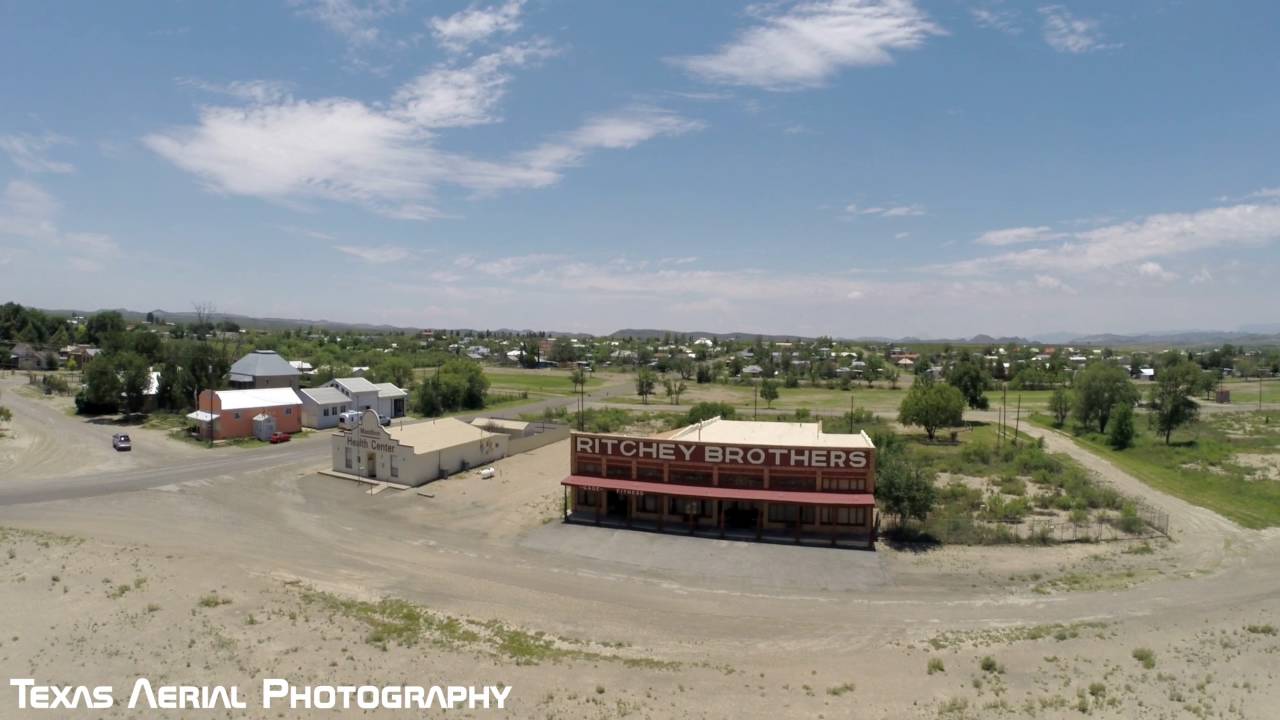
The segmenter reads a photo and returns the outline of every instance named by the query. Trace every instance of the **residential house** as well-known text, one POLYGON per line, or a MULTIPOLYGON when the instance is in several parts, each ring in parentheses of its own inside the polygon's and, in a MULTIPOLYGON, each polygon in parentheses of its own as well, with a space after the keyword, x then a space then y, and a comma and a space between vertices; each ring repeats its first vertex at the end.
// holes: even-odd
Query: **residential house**
POLYGON ((336 388, 327 386, 318 388, 305 388, 300 390, 299 394, 302 401, 302 426, 319 429, 336 427, 341 413, 352 409, 352 400, 336 388))
POLYGON ((274 350, 254 350, 235 362, 230 368, 229 382, 233 389, 255 389, 286 388, 298 390, 301 372, 286 361, 274 350))
POLYGON ((197 404, 197 410, 188 414, 188 418, 196 422, 202 438, 222 439, 250 437, 254 435, 254 418, 264 415, 270 416, 277 432, 298 433, 302 427, 302 400, 292 387, 272 388, 228 390, 205 390, 200 393, 197 404))
POLYGON ((44 356, 28 343, 17 343, 10 349, 8 366, 20 370, 39 370, 44 368, 44 356))

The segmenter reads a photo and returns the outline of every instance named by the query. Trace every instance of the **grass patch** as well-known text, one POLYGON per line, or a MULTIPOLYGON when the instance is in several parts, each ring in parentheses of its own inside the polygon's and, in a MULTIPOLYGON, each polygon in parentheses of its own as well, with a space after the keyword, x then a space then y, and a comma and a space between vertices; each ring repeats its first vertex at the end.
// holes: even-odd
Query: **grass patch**
POLYGON ((1151 650, 1147 648, 1137 648, 1132 651, 1133 658, 1139 662, 1143 668, 1148 670, 1153 669, 1156 665, 1155 653, 1151 650))
POLYGON ((198 601, 197 606, 205 608, 214 608, 232 603, 232 599, 221 596, 216 593, 210 593, 201 597, 198 601))
POLYGON ((928 675, 945 672, 945 665, 943 660, 937 657, 928 659, 927 670, 928 675))
MULTIPOLYGON (((1112 450, 1100 433, 1082 432, 1072 436, 1075 442, 1111 462, 1152 487, 1218 513, 1248 528, 1255 529, 1280 526, 1280 483, 1259 479, 1257 469, 1241 465, 1232 460, 1237 453, 1280 452, 1280 422, 1268 422, 1265 413, 1220 413, 1175 432, 1172 444, 1167 445, 1139 420, 1133 446, 1123 451, 1112 450)), ((1044 414, 1031 415, 1031 423, 1052 429, 1052 420, 1044 414)))
POLYGON ((1277 630, 1273 625, 1269 624, 1261 625, 1252 624, 1245 627, 1247 632, 1254 634, 1277 635, 1277 630))
POLYGON ((831 687, 826 690, 826 693, 831 696, 839 697, 852 692, 857 688, 853 682, 848 682, 837 686, 831 687))

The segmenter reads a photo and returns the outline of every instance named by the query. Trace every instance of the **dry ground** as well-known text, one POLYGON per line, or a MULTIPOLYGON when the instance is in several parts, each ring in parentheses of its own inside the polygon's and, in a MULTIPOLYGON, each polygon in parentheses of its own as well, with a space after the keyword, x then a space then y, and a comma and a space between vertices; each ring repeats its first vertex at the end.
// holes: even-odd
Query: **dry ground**
MULTIPOLYGON (((7 450, 0 468, 0 526, 13 527, 0 540, 0 671, 54 682, 126 685, 137 674, 186 683, 232 683, 248 689, 274 674, 302 683, 505 683, 513 686, 511 717, 874 718, 1101 717, 1272 717, 1280 702, 1280 540, 1275 532, 1248 532, 1206 511, 1157 494, 1068 442, 1059 448, 1172 514, 1173 542, 1066 546, 857 551, 753 545, 559 525, 560 480, 568 468, 564 442, 503 461, 492 481, 465 474, 427 487, 434 497, 390 490, 371 497, 363 486, 315 474, 328 455, 324 437, 255 450, 209 451, 161 438, 145 438, 132 458, 98 452, 110 432, 5 393, 17 416, 14 441, 43 431, 42 440, 7 450), (427 613, 413 628, 386 627, 372 601, 402 597, 427 613), (1150 649, 1150 669, 1133 655, 1150 649), (874 574, 875 582, 838 582, 874 574)), ((8 687, 0 689, 0 717, 16 717, 8 687)), ((250 710, 232 717, 316 717, 250 710)), ((132 717, 120 708, 84 717, 132 717)))

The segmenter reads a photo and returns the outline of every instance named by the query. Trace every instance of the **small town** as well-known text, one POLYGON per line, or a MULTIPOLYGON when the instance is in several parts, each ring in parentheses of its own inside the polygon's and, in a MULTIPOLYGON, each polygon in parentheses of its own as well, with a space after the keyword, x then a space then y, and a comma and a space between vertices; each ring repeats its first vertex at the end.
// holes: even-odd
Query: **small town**
POLYGON ((1280 698, 1280 141, 1271 75, 1280 57, 1280 5, 1073 1, 1029 5, 1003 0, 785 0, 760 4, 519 0, 276 0, 136 6, 53 2, 4 5, 0 37, 0 131, 0 719, 531 718, 537 720, 1068 720, 1273 720, 1280 698))

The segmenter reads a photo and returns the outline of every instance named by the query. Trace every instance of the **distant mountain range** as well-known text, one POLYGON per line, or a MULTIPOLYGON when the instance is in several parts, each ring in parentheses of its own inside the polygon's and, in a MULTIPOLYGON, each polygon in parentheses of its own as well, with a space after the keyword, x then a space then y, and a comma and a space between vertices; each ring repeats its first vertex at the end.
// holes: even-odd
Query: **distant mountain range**
MULTIPOLYGON (((938 344, 949 343, 959 345, 1047 345, 1100 346, 1153 348, 1217 346, 1225 343, 1251 345, 1280 345, 1280 323, 1242 325, 1238 331, 1203 330, 1154 332, 1133 334, 1091 334, 1072 332, 1043 333, 1030 338, 981 334, 966 338, 935 338, 867 336, 837 338, 845 341, 884 344, 938 344)), ((216 321, 229 320, 246 329, 278 330, 314 327, 338 331, 397 332, 417 333, 421 328, 389 325, 289 318, 255 317, 231 313, 213 312, 210 317, 216 321)), ((746 332, 681 331, 651 328, 628 328, 609 333, 608 338, 661 339, 668 336, 708 337, 723 341, 754 341, 757 337, 766 342, 812 341, 815 337, 746 332)), ((192 323, 197 319, 196 312, 153 310, 155 316, 166 322, 192 323)), ((114 308, 128 321, 143 321, 148 313, 119 308, 114 308)), ((47 313, 60 315, 91 314, 108 309, 92 311, 57 309, 44 309, 47 313)), ((548 336, 591 337, 586 333, 545 331, 548 336)), ((543 331, 504 329, 495 331, 516 334, 543 331)), ((476 329, 454 328, 456 332, 479 333, 476 329)))

